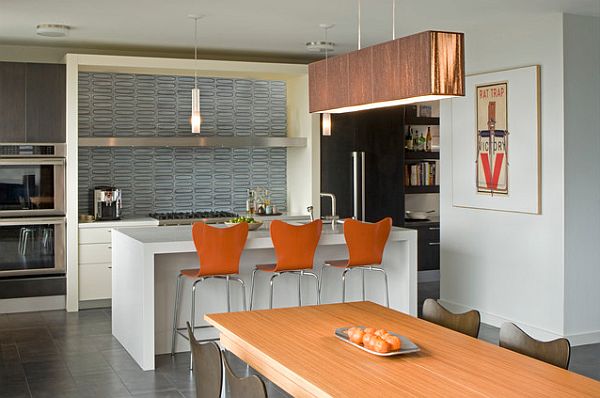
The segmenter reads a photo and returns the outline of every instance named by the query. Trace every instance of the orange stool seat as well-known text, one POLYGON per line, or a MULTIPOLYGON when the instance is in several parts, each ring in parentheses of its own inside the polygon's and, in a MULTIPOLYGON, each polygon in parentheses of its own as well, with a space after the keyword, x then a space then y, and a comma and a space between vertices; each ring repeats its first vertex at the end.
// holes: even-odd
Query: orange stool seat
POLYGON ((392 219, 388 217, 376 223, 367 223, 352 219, 344 221, 344 235, 348 249, 349 255, 349 259, 337 260, 329 260, 324 263, 319 276, 322 286, 322 278, 324 267, 340 268, 344 269, 342 276, 342 302, 345 302, 346 290, 346 274, 350 271, 356 269, 360 269, 362 274, 362 299, 365 300, 365 282, 364 271, 374 271, 383 273, 385 281, 386 293, 386 304, 389 308, 389 290, 386 271, 383 268, 379 267, 382 263, 384 250, 391 231, 392 223, 392 219))
POLYGON ((277 260, 275 264, 262 264, 255 266, 252 274, 252 278, 250 298, 250 309, 253 309, 254 297, 255 277, 257 271, 268 272, 273 274, 270 278, 270 285, 269 308, 272 308, 273 302, 273 285, 274 279, 278 276, 286 274, 293 274, 298 275, 298 293, 299 305, 302 306, 301 281, 303 276, 309 276, 315 278, 316 283, 317 301, 317 305, 319 302, 319 281, 318 277, 315 273, 311 272, 314 266, 314 256, 321 235, 322 227, 322 220, 316 220, 308 224, 302 225, 292 225, 279 220, 273 220, 270 226, 270 232, 277 260))
MULTIPOLYGON (((201 326, 195 327, 195 316, 196 288, 199 283, 207 279, 221 279, 226 280, 227 296, 227 312, 231 310, 229 281, 240 283, 242 290, 243 307, 246 311, 246 293, 244 281, 235 275, 239 273, 239 263, 243 249, 245 245, 248 233, 248 223, 240 223, 227 228, 212 227, 199 221, 192 226, 192 237, 197 251, 199 262, 198 268, 180 270, 177 280, 172 335, 172 356, 175 352, 175 346, 177 333, 187 339, 186 328, 178 327, 179 314, 179 305, 181 298, 182 278, 193 280, 192 287, 191 316, 190 322, 192 331, 199 328, 204 328, 212 326, 201 326)), ((199 341, 219 340, 218 339, 204 339, 199 341)))
POLYGON ((256 269, 261 271, 268 272, 275 272, 276 266, 276 264, 258 264, 260 265, 256 265, 256 269))

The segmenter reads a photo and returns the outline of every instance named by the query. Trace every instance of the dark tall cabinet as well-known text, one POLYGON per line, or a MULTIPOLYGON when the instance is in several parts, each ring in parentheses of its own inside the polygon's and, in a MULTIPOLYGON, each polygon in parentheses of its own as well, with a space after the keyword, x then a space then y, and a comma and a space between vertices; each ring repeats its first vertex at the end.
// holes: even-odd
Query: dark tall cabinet
MULTIPOLYGON (((404 152, 403 111, 401 107, 383 109, 332 115, 332 136, 321 136, 321 192, 335 193, 337 200, 337 213, 342 218, 348 218, 354 215, 355 184, 352 152, 364 152, 364 198, 365 220, 373 222, 388 216, 393 218, 394 225, 402 226, 404 221, 404 197, 403 174, 404 152)), ((321 214, 327 215, 331 213, 330 200, 322 199, 321 204, 321 214)), ((359 186, 361 181, 361 168, 359 165, 359 186)), ((358 195, 360 202, 362 195, 358 195)), ((362 202, 358 207, 362 209, 362 202)))
POLYGON ((66 69, 64 64, 47 64, 0 62, 0 142, 39 143, 60 143, 65 142, 66 132, 66 69))

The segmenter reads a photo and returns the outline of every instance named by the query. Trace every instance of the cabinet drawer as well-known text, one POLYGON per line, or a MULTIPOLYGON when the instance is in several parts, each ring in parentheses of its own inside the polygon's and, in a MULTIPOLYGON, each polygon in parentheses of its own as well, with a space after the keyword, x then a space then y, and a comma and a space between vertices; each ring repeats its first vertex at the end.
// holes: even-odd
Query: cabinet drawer
POLYGON ((111 228, 87 228, 85 229, 79 229, 79 245, 88 244, 111 243, 111 228))
POLYGON ((79 298, 81 301, 103 299, 111 298, 112 289, 111 284, 111 263, 96 263, 94 264, 80 264, 79 269, 79 298))
POLYGON ((79 264, 108 263, 112 263, 112 251, 110 242, 105 244, 95 244, 79 245, 79 264))

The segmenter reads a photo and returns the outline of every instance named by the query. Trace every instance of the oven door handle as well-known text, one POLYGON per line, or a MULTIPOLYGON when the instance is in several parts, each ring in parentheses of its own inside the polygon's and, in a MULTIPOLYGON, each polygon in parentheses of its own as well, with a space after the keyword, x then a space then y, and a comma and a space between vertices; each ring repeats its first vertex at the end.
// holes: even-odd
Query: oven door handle
POLYGON ((59 217, 37 217, 15 218, 0 218, 0 227, 4 226, 27 225, 44 225, 51 224, 58 225, 63 224, 67 221, 63 215, 59 217))
POLYGON ((54 158, 0 158, 0 166, 5 165, 42 165, 65 166, 65 158, 59 157, 54 158))

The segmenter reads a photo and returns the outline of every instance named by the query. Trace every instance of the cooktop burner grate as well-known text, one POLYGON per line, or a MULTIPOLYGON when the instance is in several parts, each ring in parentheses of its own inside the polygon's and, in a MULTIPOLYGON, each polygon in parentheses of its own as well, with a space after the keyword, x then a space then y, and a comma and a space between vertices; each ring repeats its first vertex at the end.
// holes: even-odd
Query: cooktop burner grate
POLYGON ((159 225, 186 225, 193 224, 194 222, 217 223, 221 223, 233 218, 240 216, 235 213, 227 211, 191 211, 189 212, 158 212, 149 214, 149 216, 158 220, 159 220, 159 225))

